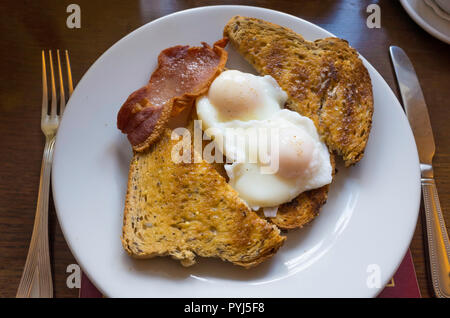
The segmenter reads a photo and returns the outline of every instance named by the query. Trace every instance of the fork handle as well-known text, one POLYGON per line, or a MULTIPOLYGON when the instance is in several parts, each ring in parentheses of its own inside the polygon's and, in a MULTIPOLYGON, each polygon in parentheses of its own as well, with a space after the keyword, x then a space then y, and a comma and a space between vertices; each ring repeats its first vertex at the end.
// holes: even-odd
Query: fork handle
POLYGON ((38 198, 35 218, 32 236, 26 262, 20 283, 18 289, 16 297, 21 298, 49 298, 53 297, 53 290, 49 252, 48 231, 48 216, 49 188, 51 167, 53 156, 53 149, 55 137, 46 139, 41 168, 41 173, 38 198))
POLYGON ((443 298, 450 298, 450 245, 445 223, 439 201, 437 189, 433 178, 421 178, 424 202, 427 234, 428 240, 428 246, 431 276, 433 287, 436 297, 443 298))

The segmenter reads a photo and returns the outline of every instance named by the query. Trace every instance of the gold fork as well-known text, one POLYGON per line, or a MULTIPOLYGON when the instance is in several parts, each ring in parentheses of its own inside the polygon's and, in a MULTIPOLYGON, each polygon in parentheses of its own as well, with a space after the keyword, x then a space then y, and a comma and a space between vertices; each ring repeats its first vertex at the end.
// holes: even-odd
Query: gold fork
MULTIPOLYGON (((57 50, 57 59, 59 79, 59 110, 57 106, 58 100, 56 93, 52 55, 52 51, 48 51, 51 80, 51 103, 50 108, 48 102, 47 79, 46 59, 44 50, 42 53, 42 75, 43 91, 41 121, 41 128, 46 138, 41 169, 41 173, 37 205, 32 236, 26 262, 16 297, 25 298, 49 298, 53 297, 53 291, 50 260, 49 253, 48 230, 48 208, 50 175, 53 156, 53 151, 56 133, 65 108, 66 101, 63 80, 59 50, 57 50)), ((70 65, 68 51, 65 51, 69 98, 72 93, 73 89, 71 70, 70 65)))

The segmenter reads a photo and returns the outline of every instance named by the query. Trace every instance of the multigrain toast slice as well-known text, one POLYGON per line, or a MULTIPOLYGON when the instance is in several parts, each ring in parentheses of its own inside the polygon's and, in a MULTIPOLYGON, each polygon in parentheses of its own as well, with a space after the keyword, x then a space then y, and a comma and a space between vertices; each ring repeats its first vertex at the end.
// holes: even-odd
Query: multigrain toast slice
POLYGON ((285 239, 277 227, 261 218, 251 211, 213 166, 203 161, 199 163, 175 163, 171 157, 172 147, 180 141, 171 140, 170 132, 167 128, 160 140, 144 153, 135 153, 130 165, 128 188, 125 205, 122 242, 125 249, 132 257, 141 258, 169 255, 178 260, 186 267, 194 264, 196 255, 204 257, 218 257, 222 259, 247 268, 254 266, 271 257, 283 243, 285 239))
POLYGON ((304 40, 300 35, 289 29, 259 19, 235 16, 227 24, 224 29, 224 34, 234 46, 259 73, 266 75, 271 75, 288 94, 287 107, 313 120, 321 136, 331 150, 342 156, 347 166, 354 164, 362 158, 371 128, 373 109, 372 87, 370 77, 356 51, 348 45, 347 41, 336 38, 330 38, 320 39, 313 42, 304 40))

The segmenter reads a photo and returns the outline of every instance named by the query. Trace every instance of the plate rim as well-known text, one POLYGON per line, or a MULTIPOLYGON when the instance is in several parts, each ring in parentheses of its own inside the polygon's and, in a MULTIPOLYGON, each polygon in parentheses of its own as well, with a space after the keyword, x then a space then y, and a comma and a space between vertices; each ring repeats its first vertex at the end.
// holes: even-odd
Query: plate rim
MULTIPOLYGON (((117 46, 122 42, 147 28, 152 24, 169 17, 175 16, 179 14, 185 14, 192 11, 196 11, 207 10, 213 8, 219 9, 223 7, 228 8, 246 8, 260 10, 267 13, 287 16, 298 20, 320 30, 330 36, 335 37, 337 36, 322 27, 309 21, 291 14, 276 10, 256 6, 238 5, 208 5, 177 11, 160 17, 142 25, 121 38, 117 41, 101 54, 82 76, 75 89, 74 93, 76 92, 79 85, 85 78, 88 73, 99 63, 117 46)), ((383 80, 381 82, 385 89, 390 92, 397 102, 397 106, 401 108, 401 104, 391 88, 386 81, 376 69, 358 52, 359 57, 361 58, 365 66, 383 80)), ((420 183, 420 179, 417 177, 417 185, 415 210, 416 212, 414 225, 416 224, 419 214, 421 196, 420 183)), ((82 263, 67 237, 66 230, 60 221, 62 233, 72 254, 82 269, 82 263)), ((57 190, 54 186, 55 174, 52 174, 52 191, 56 213, 59 221, 61 214, 57 197, 57 190)), ((83 270, 83 272, 99 290, 105 296, 109 297, 107 291, 102 289, 101 285, 97 282, 96 278, 91 276, 89 272, 83 270)), ((407 240, 408 244, 404 248, 403 255, 408 251, 410 243, 414 234, 414 226, 407 240)), ((401 263, 403 256, 399 256, 395 269, 392 275, 396 272, 401 263)), ((373 294, 369 292, 370 296, 375 297, 384 289, 382 288, 374 290, 373 294)), ((388 277, 382 281, 382 286, 386 285, 390 278, 388 277)), ((416 147, 417 163, 417 168, 419 168, 418 156, 416 147)), ((56 147, 58 143, 56 140, 55 149, 56 153, 60 147, 56 147)), ((408 124, 409 133, 412 137, 412 132, 408 124)), ((69 102, 66 107, 70 107, 71 103, 69 102)), ((412 141, 415 147, 415 142, 413 137, 412 141)), ((405 114, 403 113, 404 118, 407 120, 405 114)), ((55 160, 51 166, 55 165, 55 160)))

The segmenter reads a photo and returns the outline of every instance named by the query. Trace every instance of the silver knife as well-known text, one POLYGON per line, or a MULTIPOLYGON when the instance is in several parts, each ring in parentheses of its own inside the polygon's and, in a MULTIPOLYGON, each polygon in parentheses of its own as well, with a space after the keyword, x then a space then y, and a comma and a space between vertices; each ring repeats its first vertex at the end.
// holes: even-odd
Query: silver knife
POLYGON ((435 151, 435 145, 431 126, 427 108, 419 82, 411 61, 403 50, 396 46, 390 46, 390 53, 397 79, 404 107, 411 127, 414 135, 419 155, 421 174, 421 180, 423 196, 423 201, 425 209, 426 227, 431 276, 434 290, 436 297, 450 298, 450 247, 449 240, 442 212, 434 179, 432 161, 435 151))

